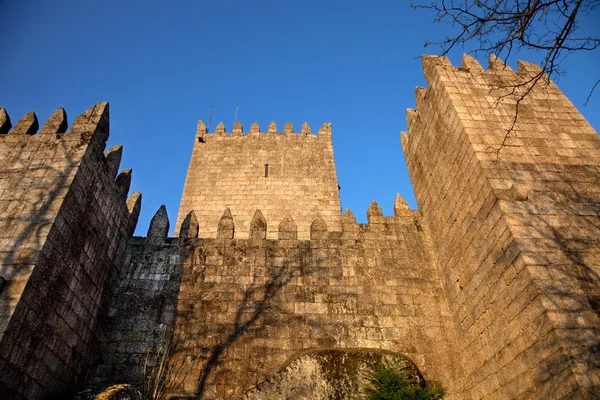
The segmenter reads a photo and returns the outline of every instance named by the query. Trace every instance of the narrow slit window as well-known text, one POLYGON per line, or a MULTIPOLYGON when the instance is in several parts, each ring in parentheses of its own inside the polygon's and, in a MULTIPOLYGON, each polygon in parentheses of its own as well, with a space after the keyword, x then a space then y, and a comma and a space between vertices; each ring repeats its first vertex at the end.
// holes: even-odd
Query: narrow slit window
POLYGON ((269 171, 269 164, 265 164, 265 168, 264 171, 265 177, 268 177, 269 171))

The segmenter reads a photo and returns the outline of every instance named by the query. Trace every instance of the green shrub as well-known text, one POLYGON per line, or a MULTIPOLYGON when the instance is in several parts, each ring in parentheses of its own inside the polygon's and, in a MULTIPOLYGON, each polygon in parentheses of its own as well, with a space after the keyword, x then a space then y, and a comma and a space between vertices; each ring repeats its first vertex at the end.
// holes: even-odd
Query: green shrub
POLYGON ((389 362, 371 364, 365 369, 363 376, 367 383, 361 390, 361 395, 360 399, 365 400, 436 400, 443 399, 446 394, 445 389, 433 384, 427 385, 423 379, 411 369, 412 373, 405 367, 399 364, 387 361, 389 362))

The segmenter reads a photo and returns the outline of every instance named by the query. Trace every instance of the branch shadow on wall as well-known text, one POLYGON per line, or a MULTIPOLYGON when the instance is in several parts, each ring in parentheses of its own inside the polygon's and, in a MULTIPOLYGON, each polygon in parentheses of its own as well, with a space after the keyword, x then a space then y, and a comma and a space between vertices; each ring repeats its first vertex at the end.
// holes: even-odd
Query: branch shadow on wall
MULTIPOLYGON (((42 260, 45 256, 42 251, 51 235, 57 236, 60 229, 56 216, 62 214, 62 225, 68 223, 78 227, 78 231, 89 229, 87 221, 77 220, 75 210, 64 212, 66 207, 73 206, 74 196, 71 192, 72 181, 80 164, 80 158, 74 159, 81 148, 86 145, 85 138, 76 144, 69 138, 64 141, 58 140, 43 143, 47 150, 61 156, 55 158, 49 157, 41 162, 39 158, 32 158, 40 164, 35 166, 17 159, 9 160, 11 168, 23 163, 20 168, 2 170, 2 177, 13 184, 11 191, 15 196, 4 202, 9 207, 3 209, 0 224, 5 227, 5 242, 2 253, 0 273, 0 337, 7 352, 17 342, 30 344, 21 348, 22 352, 18 361, 11 360, 15 365, 7 370, 0 389, 8 398, 21 392, 31 390, 31 385, 22 379, 25 369, 37 364, 43 347, 50 337, 57 337, 59 328, 51 324, 50 319, 40 317, 51 315, 58 299, 66 296, 71 274, 65 271, 68 267, 66 262, 57 263, 49 259, 42 260), (34 308, 38 318, 28 319, 19 333, 17 324, 12 328, 12 315, 16 312, 22 315, 26 312, 26 307, 34 308), (41 263, 45 270, 32 270, 41 263), (58 161, 60 166, 52 166, 51 161, 58 161), (27 170, 26 176, 22 170, 27 170)), ((54 393, 63 393, 74 391, 79 372, 72 374, 72 381, 51 388, 54 393)), ((69 247, 85 251, 81 236, 70 238, 69 247)), ((88 203, 83 209, 92 209, 88 203)))
MULTIPOLYGON (((56 141, 64 147, 60 150, 64 156, 61 160, 64 166, 60 169, 45 164, 35 168, 27 167, 28 175, 34 178, 24 179, 28 186, 22 186, 20 181, 14 189, 17 194, 22 188, 24 197, 12 199, 8 205, 11 209, 5 209, 0 220, 0 225, 16 227, 10 238, 12 243, 2 256, 2 268, 0 272, 0 315, 7 319, 15 305, 10 302, 15 300, 9 297, 15 291, 10 289, 12 285, 25 284, 16 279, 20 273, 35 264, 51 227, 54 222, 55 212, 51 212, 50 208, 56 203, 59 195, 64 194, 67 181, 78 167, 78 162, 71 157, 65 143, 56 141), (50 188, 45 187, 47 176, 54 173, 58 175, 50 188), (32 201, 36 189, 39 193, 36 200, 32 201)), ((6 170, 2 171, 3 177, 11 180, 17 178, 23 179, 21 169, 15 169, 11 172, 6 170)), ((1 320, 0 327, 4 327, 1 320)))
MULTIPOLYGON (((185 341, 183 337, 174 337, 172 354, 183 356, 206 354, 205 358, 200 356, 196 361, 200 367, 200 372, 193 395, 188 393, 168 398, 177 399, 202 398, 207 394, 207 390, 210 386, 215 384, 216 374, 219 366, 223 365, 227 357, 228 350, 245 335, 250 338, 260 336, 268 327, 287 326, 297 323, 308 326, 312 329, 321 329, 321 324, 317 321, 304 315, 294 315, 277 304, 277 296, 297 278, 304 278, 325 271, 317 259, 313 266, 303 260, 294 263, 287 258, 280 267, 271 266, 263 283, 250 284, 243 292, 239 306, 229 324, 209 328, 205 335, 219 338, 218 342, 209 348, 203 348, 185 341)), ((170 388, 180 388, 188 378, 193 367, 182 362, 170 364, 166 386, 170 388)), ((220 394, 219 398, 232 396, 239 397, 239 393, 234 395, 220 394)))
MULTIPOLYGON (((600 317, 600 236, 600 203, 597 195, 573 188, 566 190, 531 192, 530 198, 522 204, 527 213, 510 215, 528 234, 523 248, 518 249, 520 254, 529 253, 526 267, 538 286, 539 294, 544 296, 545 306, 552 316, 546 313, 545 318, 552 318, 558 329, 553 329, 542 339, 549 348, 557 344, 547 335, 555 335, 563 351, 555 352, 536 368, 538 382, 544 382, 569 368, 576 374, 592 376, 600 370, 600 339, 598 332, 600 317)), ((564 383, 573 385, 573 390, 588 390, 574 382, 564 383)), ((598 183, 588 185, 592 190, 598 183)))

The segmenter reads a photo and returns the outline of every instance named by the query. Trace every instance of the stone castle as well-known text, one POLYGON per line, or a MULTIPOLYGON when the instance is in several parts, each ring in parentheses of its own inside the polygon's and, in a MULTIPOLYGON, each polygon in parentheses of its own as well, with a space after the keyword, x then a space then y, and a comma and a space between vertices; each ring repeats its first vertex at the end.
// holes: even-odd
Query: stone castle
POLYGON ((557 87, 533 64, 520 61, 516 72, 491 56, 488 71, 468 55, 457 68, 444 57, 422 56, 428 87, 416 89, 416 108, 407 110, 408 131, 400 135, 419 209, 411 210, 399 195, 392 216, 384 216, 375 201, 367 210, 368 224, 358 224, 350 211, 341 212, 333 152, 331 124, 324 124, 315 135, 306 123, 298 133, 287 123, 281 133, 273 122, 264 133, 255 123, 247 134, 238 122, 229 133, 221 123, 211 134, 200 120, 173 237, 167 237, 170 224, 164 207, 158 210, 145 237, 132 237, 141 205, 141 193, 128 194, 132 170, 120 170, 121 146, 104 150, 109 131, 109 104, 100 102, 74 119, 68 132, 65 110, 59 108, 40 129, 33 111, 12 126, 6 111, 0 108, 0 398, 7 399, 61 399, 85 388, 101 388, 117 382, 157 387, 164 398, 340 399, 357 383, 349 379, 362 360, 383 357, 403 358, 427 381, 439 381, 448 391, 448 399, 599 399, 600 385, 600 137, 557 87))

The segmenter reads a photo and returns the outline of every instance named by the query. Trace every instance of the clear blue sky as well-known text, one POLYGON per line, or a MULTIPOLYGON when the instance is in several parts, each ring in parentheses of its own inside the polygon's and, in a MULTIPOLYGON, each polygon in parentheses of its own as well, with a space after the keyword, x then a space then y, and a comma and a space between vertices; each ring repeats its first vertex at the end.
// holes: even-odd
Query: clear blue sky
MULTIPOLYGON (((440 39, 450 31, 448 25, 432 24, 433 14, 423 11, 413 11, 405 1, 283 1, 254 1, 56 0, 52 1, 0 0, 0 106, 6 107, 14 123, 29 110, 34 109, 42 123, 57 107, 64 106, 71 122, 75 116, 99 101, 111 102, 111 134, 108 145, 124 144, 122 168, 133 167, 132 191, 143 192, 142 212, 136 233, 144 236, 150 219, 161 204, 166 204, 173 229, 199 117, 206 120, 213 105, 213 128, 220 120, 231 130, 236 105, 240 104, 238 118, 247 130, 255 119, 264 129, 272 119, 281 127, 290 119, 297 129, 306 120, 315 129, 328 120, 333 124, 334 149, 343 208, 349 207, 361 222, 372 199, 382 206, 385 215, 391 215, 395 194, 399 191, 412 207, 416 206, 399 141, 399 131, 406 130, 405 109, 414 106, 414 86, 426 86, 418 56, 436 51, 422 46, 426 40, 440 39)), ((588 108, 581 107, 593 82, 599 78, 600 52, 576 55, 565 64, 569 73, 557 83, 597 130, 600 126, 600 95, 597 91, 588 108)), ((582 28, 599 36, 599 14, 589 17, 582 28)), ((450 55, 451 61, 459 66, 462 49, 450 55)), ((528 53, 520 58, 536 62, 540 56, 528 53)), ((516 69, 516 57, 511 65, 516 69)))

